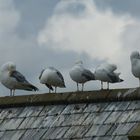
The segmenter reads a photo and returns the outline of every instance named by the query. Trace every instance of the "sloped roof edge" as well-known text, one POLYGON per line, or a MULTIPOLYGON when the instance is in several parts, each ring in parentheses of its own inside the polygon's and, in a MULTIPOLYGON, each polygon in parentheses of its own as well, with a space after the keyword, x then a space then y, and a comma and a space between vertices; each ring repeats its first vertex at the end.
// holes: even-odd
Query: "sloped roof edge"
POLYGON ((12 107, 31 106, 56 104, 64 104, 83 103, 87 103, 102 102, 121 101, 125 101, 140 100, 140 88, 132 88, 130 89, 119 89, 105 90, 93 91, 75 92, 57 93, 51 93, 37 94, 20 96, 9 97, 9 96, 4 97, 0 97, 0 108, 12 107))

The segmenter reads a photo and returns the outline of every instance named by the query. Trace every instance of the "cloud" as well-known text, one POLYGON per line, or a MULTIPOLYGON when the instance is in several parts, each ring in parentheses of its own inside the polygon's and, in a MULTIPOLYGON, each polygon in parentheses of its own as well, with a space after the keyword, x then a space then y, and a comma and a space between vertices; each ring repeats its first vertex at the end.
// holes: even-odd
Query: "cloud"
POLYGON ((0 0, 0 39, 5 35, 7 36, 8 34, 12 35, 10 34, 13 33, 18 24, 20 18, 19 13, 15 10, 13 1, 11 0, 0 0))
MULTIPOLYGON (((1 65, 7 61, 12 61, 16 63, 18 70, 26 76, 29 81, 34 84, 38 86, 41 90, 40 92, 46 92, 47 88, 39 83, 38 75, 40 74, 40 71, 48 66, 53 66, 60 70, 64 76, 66 84, 67 89, 59 89, 59 91, 71 91, 76 89, 75 83, 70 79, 69 74, 69 70, 73 65, 74 61, 78 59, 82 59, 86 68, 89 68, 93 71, 95 67, 103 61, 107 61, 115 63, 118 65, 118 70, 122 73, 121 77, 126 81, 120 84, 116 84, 111 86, 112 88, 125 87, 133 87, 139 84, 138 83, 137 79, 132 76, 131 71, 131 67, 129 57, 131 51, 136 50, 140 51, 139 47, 140 41, 139 37, 140 35, 140 23, 138 19, 134 19, 129 15, 116 15, 110 10, 100 11, 92 0, 79 0, 62 1, 58 2, 54 10, 49 17, 44 16, 46 19, 46 23, 43 19, 40 23, 33 24, 35 23, 27 16, 30 6, 23 18, 22 12, 20 5, 17 9, 13 0, 0 0, 0 63, 1 65), (37 27, 40 28, 39 33, 37 28, 34 32, 28 31, 28 29, 32 23, 33 28, 31 29, 36 29, 36 24, 41 24, 37 27), (22 37, 23 30, 25 31, 27 36, 22 37), (21 23, 24 19, 24 25, 21 23), (30 25, 26 24, 30 22, 30 25), (36 33, 38 35, 36 38, 36 33)), ((91 90, 99 88, 100 85, 99 82, 90 82, 85 85, 85 90, 91 90)), ((3 95, 8 94, 7 89, 1 86, 1 92, 3 95)), ((37 10, 41 10, 41 4, 40 6, 37 10)), ((22 91, 16 92, 18 95, 22 91)), ((36 14, 33 11, 32 14, 36 14)))
MULTIPOLYGON (((94 63, 95 58, 97 60, 106 61, 117 64, 119 70, 122 74, 121 77, 126 81, 120 84, 117 84, 118 87, 132 87, 138 84, 136 80, 133 76, 132 78, 131 70, 131 66, 129 57, 131 52, 136 49, 140 51, 139 47, 140 41, 139 37, 140 35, 140 31, 139 29, 140 23, 138 19, 131 17, 131 15, 126 14, 118 15, 114 14, 111 10, 107 9, 104 11, 100 11, 92 0, 85 1, 85 0, 78 1, 76 0, 69 1, 61 1, 57 6, 54 12, 52 17, 47 21, 45 26, 43 27, 38 36, 38 42, 40 46, 50 47, 55 50, 58 50, 63 52, 72 51, 76 52, 77 54, 86 53, 90 56, 94 63), (71 8, 76 9, 76 5, 78 8, 77 12, 73 10, 68 10, 71 8)), ((116 87, 116 84, 113 86, 111 87, 116 87)))
MULTIPOLYGON (((28 36, 22 38, 22 36, 18 33, 20 29, 20 33, 24 33, 22 31, 24 27, 21 23, 23 19, 25 23, 27 23, 28 17, 26 20, 22 15, 20 9, 17 9, 13 0, 0 0, 0 66, 4 63, 8 61, 13 61, 16 65, 17 66, 17 70, 23 74, 27 79, 30 82, 35 85, 40 89, 39 93, 43 92, 47 92, 49 90, 45 86, 40 84, 39 81, 38 77, 42 69, 47 67, 49 66, 53 66, 60 70, 63 74, 64 71, 65 82, 68 79, 70 79, 68 74, 68 70, 70 66, 75 59, 76 58, 76 54, 72 52, 63 53, 63 52, 58 51, 54 51, 50 48, 44 48, 38 47, 36 36, 38 30, 32 33, 32 35, 30 31, 26 30, 26 34, 30 33, 29 34, 28 36), (59 60, 56 61, 56 58, 59 58, 59 60)), ((9 95, 9 90, 6 88, 1 84, 0 85, 0 95, 9 95)), ((25 93, 28 94, 33 94, 32 92, 22 91, 16 91, 16 95, 21 95, 25 93)), ((72 88, 70 84, 68 85, 67 89, 57 90, 60 91, 72 90, 72 88)), ((34 29, 37 25, 33 23, 32 19, 30 19, 30 21, 34 27, 34 29)), ((84 58, 88 59, 88 55, 83 57, 84 58)), ((26 24, 27 27, 28 28, 29 28, 30 24, 26 24)))
POLYGON ((50 43, 53 49, 58 49, 64 51, 68 51, 72 50, 76 52, 77 53, 81 53, 85 52, 93 58, 97 58, 103 60, 103 59, 107 59, 117 61, 117 53, 121 52, 122 47, 121 44, 121 38, 120 38, 123 31, 124 27, 132 23, 134 21, 128 16, 116 17, 111 11, 107 11, 103 13, 98 10, 92 0, 84 1, 77 1, 74 0, 70 1, 62 1, 57 7, 55 12, 40 33, 38 39, 39 44, 48 46, 50 43), (75 4, 78 4, 83 5, 84 8, 81 10, 79 15, 77 17, 73 12, 69 12, 69 6, 73 6, 74 8, 75 4))
POLYGON ((15 44, 14 44, 17 37, 15 32, 16 30, 16 26, 17 28, 20 19, 20 15, 18 11, 17 12, 14 6, 14 4, 12 0, 0 0, 0 47, 1 45, 0 50, 0 54, 1 52, 0 57, 0 62, 3 62, 7 56, 7 59, 10 55, 10 53, 8 53, 12 50, 13 52, 13 48, 15 44))
MULTIPOLYGON (((40 85, 39 84, 38 76, 41 69, 39 64, 42 58, 41 56, 38 56, 38 53, 43 54, 44 50, 43 49, 39 49, 36 45, 36 38, 34 38, 31 36, 27 38, 22 38, 18 35, 17 28, 18 27, 20 23, 21 17, 20 11, 19 11, 15 8, 15 4, 13 0, 0 0, 0 66, 4 63, 8 61, 13 61, 17 66, 17 70, 21 72, 27 79, 27 80, 36 85, 40 85)), ((0 90, 1 88, 0 95, 9 95, 9 91, 1 84, 0 85, 0 90)), ((25 92, 22 91, 20 91, 15 93, 21 95, 25 92)))

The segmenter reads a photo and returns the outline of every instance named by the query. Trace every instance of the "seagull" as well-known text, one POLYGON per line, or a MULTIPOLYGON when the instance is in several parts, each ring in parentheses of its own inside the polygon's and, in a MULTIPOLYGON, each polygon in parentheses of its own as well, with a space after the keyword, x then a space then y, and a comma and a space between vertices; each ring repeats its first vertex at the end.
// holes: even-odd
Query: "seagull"
POLYGON ((93 80, 95 80, 95 77, 93 73, 89 70, 84 68, 83 66, 83 62, 81 61, 77 61, 74 66, 70 69, 69 74, 72 80, 76 82, 77 84, 77 91, 79 91, 79 84, 78 86, 79 83, 82 84, 82 92, 84 88, 84 84, 88 81, 93 80))
POLYGON ((131 69, 132 73, 135 77, 139 79, 139 87, 140 85, 140 55, 138 51, 133 51, 135 52, 132 52, 130 56, 131 64, 131 69))
POLYGON ((34 91, 38 91, 38 88, 28 82, 24 76, 19 72, 16 69, 16 65, 12 62, 8 62, 2 65, 0 70, 1 74, 0 79, 1 83, 6 87, 10 89, 10 96, 14 96, 16 88, 17 89, 21 90, 34 91))
POLYGON ((113 72, 117 69, 117 66, 115 64, 111 64, 105 63, 103 64, 102 64, 96 68, 94 73, 95 77, 96 80, 100 80, 101 82, 101 89, 103 89, 103 82, 107 82, 107 89, 109 89, 109 83, 115 83, 124 81, 124 80, 119 78, 120 73, 113 72))
POLYGON ((66 87, 65 84, 64 79, 62 75, 58 70, 53 67, 49 67, 47 68, 42 70, 40 76, 39 77, 40 83, 45 84, 49 89, 49 93, 50 93, 52 89, 53 92, 53 87, 52 86, 56 87, 55 88, 55 94, 56 92, 57 87, 65 88, 66 87))

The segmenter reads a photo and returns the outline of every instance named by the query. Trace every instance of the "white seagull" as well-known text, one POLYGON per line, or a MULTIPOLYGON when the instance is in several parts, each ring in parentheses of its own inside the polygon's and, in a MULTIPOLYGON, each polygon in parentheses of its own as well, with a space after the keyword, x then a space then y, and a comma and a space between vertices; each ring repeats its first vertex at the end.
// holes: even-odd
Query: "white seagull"
POLYGON ((131 69, 132 73, 135 77, 139 79, 139 87, 140 85, 140 55, 138 51, 133 51, 135 52, 132 52, 130 57, 131 63, 131 69))
POLYGON ((82 85, 82 92, 84 88, 84 84, 88 81, 93 80, 95 80, 95 77, 93 73, 89 70, 84 68, 83 66, 83 62, 81 61, 76 62, 75 64, 69 72, 71 79, 77 83, 77 87, 77 91, 79 91, 79 85, 78 84, 81 83, 82 85))
POLYGON ((52 89, 53 92, 53 87, 52 86, 56 87, 55 88, 55 94, 56 92, 57 87, 65 88, 66 87, 65 84, 64 79, 62 75, 58 70, 53 67, 49 67, 41 71, 41 73, 39 77, 40 83, 45 84, 49 89, 49 94, 52 89))
POLYGON ((6 63, 1 66, 1 70, 0 79, 1 83, 6 87, 10 89, 10 96, 14 96, 15 90, 17 89, 24 90, 33 91, 37 91, 38 89, 38 88, 28 82, 24 76, 19 72, 16 69, 16 65, 12 62, 8 62, 6 63))
POLYGON ((95 78, 96 80, 100 80, 101 82, 101 89, 103 89, 103 82, 107 82, 107 89, 109 89, 109 83, 115 83, 124 81, 124 80, 119 78, 120 73, 113 72, 117 69, 117 66, 113 64, 103 63, 105 64, 102 64, 98 67, 95 69, 95 74, 94 72, 95 78))

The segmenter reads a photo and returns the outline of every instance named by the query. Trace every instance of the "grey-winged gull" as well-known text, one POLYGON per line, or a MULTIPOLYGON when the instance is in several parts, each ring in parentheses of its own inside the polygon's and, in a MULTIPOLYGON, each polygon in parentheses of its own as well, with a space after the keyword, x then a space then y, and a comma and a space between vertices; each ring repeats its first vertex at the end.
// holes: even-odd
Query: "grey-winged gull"
POLYGON ((2 65, 0 71, 1 69, 0 79, 1 83, 6 87, 10 89, 10 96, 14 96, 15 90, 17 89, 24 90, 33 91, 37 91, 38 89, 38 88, 28 82, 24 76, 19 72, 16 69, 16 65, 12 62, 8 62, 2 65))
POLYGON ((96 80, 100 80, 101 82, 101 89, 103 89, 103 82, 107 82, 107 89, 109 89, 109 83, 116 83, 124 81, 124 80, 119 78, 120 73, 113 72, 117 69, 117 66, 115 64, 111 64, 105 63, 103 64, 102 64, 96 68, 94 73, 95 77, 96 80))
POLYGON ((130 57, 131 63, 131 69, 132 73, 135 77, 139 79, 139 87, 140 85, 140 55, 138 51, 133 51, 135 52, 132 52, 130 57))
POLYGON ((95 80, 95 77, 93 73, 89 70, 84 68, 83 66, 83 62, 81 61, 77 61, 73 67, 71 68, 69 72, 71 79, 77 83, 77 91, 79 91, 79 84, 78 86, 79 83, 82 84, 82 92, 84 88, 84 84, 88 81, 95 80))
POLYGON ((58 70, 53 67, 49 67, 41 71, 41 73, 39 77, 40 83, 45 84, 49 89, 49 94, 52 89, 53 92, 53 87, 52 86, 56 87, 55 88, 55 94, 56 92, 57 87, 65 88, 66 87, 65 84, 64 79, 62 75, 58 70))

